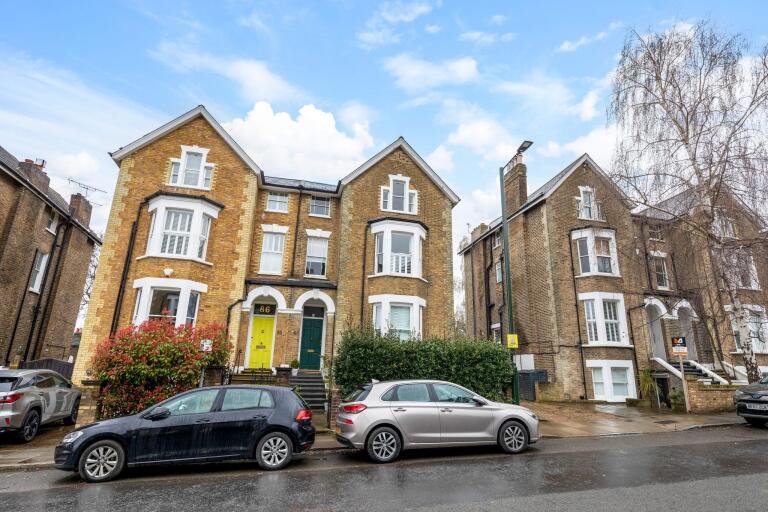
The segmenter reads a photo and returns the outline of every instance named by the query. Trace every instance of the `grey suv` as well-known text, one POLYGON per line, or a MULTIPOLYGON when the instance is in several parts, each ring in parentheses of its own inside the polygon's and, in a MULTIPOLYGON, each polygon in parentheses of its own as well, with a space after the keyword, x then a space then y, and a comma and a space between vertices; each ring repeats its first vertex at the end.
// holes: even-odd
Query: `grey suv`
POLYGON ((337 441, 342 445, 366 451, 372 461, 384 463, 395 460, 403 449, 435 447, 450 447, 497 444, 507 453, 520 453, 539 439, 538 417, 527 408, 488 400, 459 385, 443 381, 414 380, 408 381, 373 382, 361 387, 343 400, 339 407, 336 432, 337 441))
POLYGON ((58 420, 63 420, 65 425, 72 425, 76 423, 81 395, 81 391, 70 383, 66 378, 55 372, 47 370, 0 370, 0 433, 8 431, 15 433, 17 440, 29 443, 36 435, 40 426, 58 420))

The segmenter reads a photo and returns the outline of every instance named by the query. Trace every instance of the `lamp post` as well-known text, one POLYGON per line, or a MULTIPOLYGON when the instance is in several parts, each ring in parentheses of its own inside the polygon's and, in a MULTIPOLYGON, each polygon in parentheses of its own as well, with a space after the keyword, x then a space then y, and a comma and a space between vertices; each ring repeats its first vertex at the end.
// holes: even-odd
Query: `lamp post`
MULTIPOLYGON (((504 167, 500 167, 499 174, 501 195, 501 211, 503 242, 504 275, 505 300, 507 308, 507 345, 510 349, 510 353, 513 373, 513 403, 517 405, 520 401, 519 394, 519 375, 515 359, 515 354, 517 346, 517 336, 515 333, 515 328, 513 312, 511 281, 509 237, 509 228, 507 218, 507 210, 505 189, 504 182, 504 167)), ((520 145, 514 158, 516 165, 519 158, 534 142, 526 140, 520 145)))

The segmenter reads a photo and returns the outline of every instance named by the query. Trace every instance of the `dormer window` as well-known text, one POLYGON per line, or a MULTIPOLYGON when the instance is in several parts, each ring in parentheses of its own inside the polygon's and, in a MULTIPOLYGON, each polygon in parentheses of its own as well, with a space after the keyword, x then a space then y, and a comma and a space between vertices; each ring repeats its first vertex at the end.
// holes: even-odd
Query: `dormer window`
POLYGON ((648 227, 648 234, 650 240, 660 241, 664 241, 664 236, 663 229, 661 224, 650 224, 648 227))
POLYGON ((214 165, 206 161, 209 149, 201 148, 197 146, 182 146, 181 158, 171 158, 171 173, 169 183, 174 186, 194 188, 210 190, 214 165))
POLYGON ((601 203, 596 200, 594 191, 591 187, 579 186, 580 195, 576 197, 577 209, 577 215, 579 219, 588 220, 594 220, 605 221, 602 210, 601 203))
POLYGON ((389 175, 390 180, 389 187, 381 187, 381 195, 380 202, 381 210, 385 211, 416 214, 418 209, 418 195, 416 191, 410 188, 410 178, 402 175, 389 175))

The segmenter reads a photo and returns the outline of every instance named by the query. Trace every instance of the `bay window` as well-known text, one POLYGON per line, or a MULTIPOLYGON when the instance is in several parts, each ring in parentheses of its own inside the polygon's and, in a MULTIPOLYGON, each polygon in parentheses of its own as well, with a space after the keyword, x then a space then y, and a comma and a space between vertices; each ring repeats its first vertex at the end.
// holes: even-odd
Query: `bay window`
POLYGON ((607 229, 585 228, 571 232, 571 239, 575 246, 578 262, 579 276, 603 275, 619 277, 618 256, 614 230, 607 229))
POLYGON ((371 228, 374 239, 374 275, 387 275, 413 277, 421 278, 422 268, 422 242, 426 236, 426 231, 420 224, 402 221, 394 221, 388 220, 374 223, 371 228))
POLYGON ((221 206, 208 200, 194 197, 182 197, 159 195, 149 201, 149 212, 151 216, 148 241, 145 254, 139 258, 156 257, 193 260, 210 265, 206 260, 213 220, 217 218, 221 206))
POLYGON ((182 152, 180 158, 171 158, 171 173, 169 183, 175 186, 210 190, 212 177, 214 165, 206 161, 209 149, 201 148, 197 146, 187 146, 181 145, 182 152))
POLYGON ((381 187, 380 192, 380 210, 387 211, 414 214, 418 212, 418 195, 416 191, 410 188, 410 178, 402 175, 389 175, 389 187, 381 187))
POLYGON ((277 275, 282 274, 283 270, 283 259, 285 239, 285 235, 289 227, 273 225, 262 225, 263 234, 259 273, 277 275))
POLYGON ((583 305, 586 324, 587 345, 629 345, 629 341, 623 295, 616 293, 591 292, 589 293, 579 293, 578 298, 583 305))
POLYGON ((181 279, 161 278, 142 278, 134 281, 133 286, 137 291, 133 322, 137 325, 150 319, 165 320, 176 326, 188 324, 193 326, 196 322, 202 292, 207 294, 207 285, 193 281, 181 279))
POLYGON ((420 337, 422 330, 422 310, 426 305, 426 301, 419 297, 411 296, 386 294, 369 296, 369 302, 372 306, 372 318, 374 328, 382 334, 391 333, 403 340, 420 337))

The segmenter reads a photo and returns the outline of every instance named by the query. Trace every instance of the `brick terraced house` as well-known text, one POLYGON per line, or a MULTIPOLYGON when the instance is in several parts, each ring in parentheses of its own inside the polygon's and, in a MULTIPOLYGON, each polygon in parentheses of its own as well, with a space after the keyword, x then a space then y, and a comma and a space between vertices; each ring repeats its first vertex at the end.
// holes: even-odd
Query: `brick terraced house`
POLYGON ((337 345, 342 331, 348 326, 371 322, 385 331, 394 330, 403 337, 439 335, 449 332, 453 314, 451 209, 460 199, 401 137, 335 184, 267 176, 202 105, 111 154, 120 169, 94 289, 80 344, 74 379, 85 380, 95 345, 121 327, 164 316, 177 323, 225 323, 234 346, 233 361, 240 368, 273 368, 299 360, 301 369, 318 370, 337 345))
POLYGON ((65 360, 69 357, 71 344, 92 252, 101 239, 89 228, 92 206, 81 194, 73 194, 68 202, 49 185, 50 179, 44 171, 45 162, 29 160, 20 161, 0 146, 0 313, 0 367, 41 358, 48 358, 65 360))
MULTIPOLYGON (((504 189, 508 207, 514 327, 520 338, 519 363, 523 370, 546 370, 546 380, 536 385, 538 399, 571 400, 582 399, 621 402, 638 396, 638 370, 652 368, 664 395, 673 387, 680 389, 680 372, 671 351, 671 337, 685 335, 690 349, 684 372, 718 384, 746 377, 727 296, 712 283, 703 284, 701 269, 708 269, 710 276, 717 273, 692 234, 673 218, 696 209, 689 194, 679 194, 657 208, 638 210, 600 167, 586 153, 529 195, 527 191, 527 169, 519 154, 506 165, 504 189), (715 297, 722 313, 705 320, 702 307, 715 297), (677 215, 668 214, 674 203, 677 215)), ((480 338, 502 339, 507 327, 503 272, 501 218, 476 227, 461 247, 468 335, 480 338)), ((761 283, 768 283, 768 261, 764 247, 751 247, 745 258, 742 300, 755 315, 750 334, 763 372, 768 372, 768 323, 765 318, 768 296, 761 283)), ((734 202, 723 206, 722 226, 736 235, 751 240, 760 224, 734 202)))

